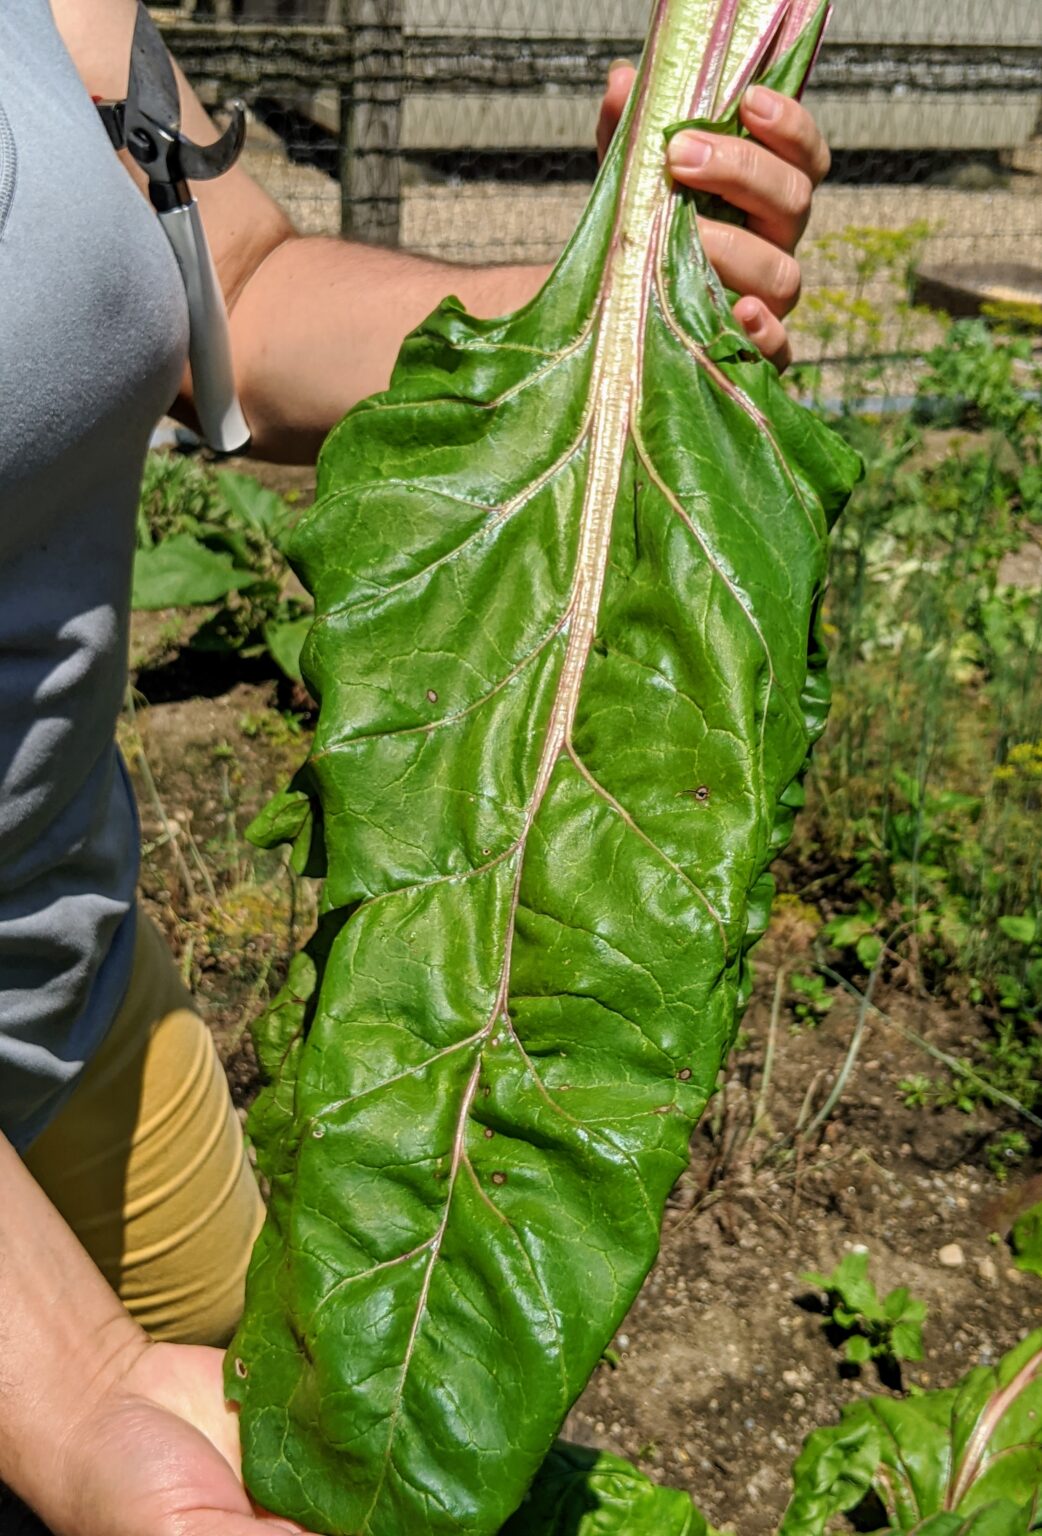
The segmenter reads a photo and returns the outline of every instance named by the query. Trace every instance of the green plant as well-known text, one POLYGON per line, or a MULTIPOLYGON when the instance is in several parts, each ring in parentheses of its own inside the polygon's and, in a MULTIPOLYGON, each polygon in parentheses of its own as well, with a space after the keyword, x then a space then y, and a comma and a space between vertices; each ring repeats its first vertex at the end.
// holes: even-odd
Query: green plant
POLYGON ((936 1087, 932 1079, 920 1073, 899 1082, 898 1089, 906 1108, 924 1108, 936 1100, 936 1087))
MULTIPOLYGON (((240 1402, 246 1476, 261 1503, 327 1532, 492 1533, 515 1509, 654 1260, 663 1209, 748 997, 747 949, 767 924, 772 893, 766 867, 791 830, 809 746, 822 727, 827 699, 815 621, 825 578, 827 531, 859 471, 852 450, 794 403, 742 334, 699 245, 696 206, 662 175, 663 133, 697 101, 702 116, 724 116, 771 43, 774 1, 662 0, 641 81, 578 232, 540 296, 513 318, 481 323, 448 300, 406 344, 388 394, 357 408, 331 436, 320 467, 320 502, 295 533, 293 558, 317 603, 303 668, 322 703, 314 751, 266 825, 327 869, 321 930, 257 1036, 269 1086, 250 1124, 273 1199, 251 1271, 244 1322, 229 1353, 228 1389, 240 1402)), ((799 2, 792 38, 767 77, 791 91, 807 72, 827 7, 799 2)))
POLYGON ((984 1083, 1036 1114, 1042 1102, 1042 953, 1034 930, 1042 874, 1042 841, 1036 832, 1042 800, 1042 588, 1031 553, 1042 526, 1042 368, 1023 339, 978 322, 954 326, 945 345, 928 356, 919 383, 919 403, 911 415, 873 422, 848 412, 840 427, 866 460, 866 476, 834 541, 833 578, 826 619, 834 641, 832 722, 811 769, 809 814, 798 837, 818 872, 823 866, 844 873, 825 935, 848 973, 884 964, 887 972, 951 1002, 976 1006, 985 1032, 965 1053, 968 1071, 937 1085, 936 1101, 975 1110, 984 1083))
MULTIPOLYGON (((1030 1335, 993 1367, 976 1366, 956 1386, 900 1398, 876 1396, 845 1406, 838 1424, 815 1431, 807 1439, 792 1471, 793 1492, 777 1536, 826 1536, 845 1515, 853 1529, 894 1536, 1028 1536, 1042 1528, 1042 1331, 1030 1335)), ((714 1536, 687 1498, 653 1486, 616 1458, 562 1448, 552 1456, 552 1480, 528 1515, 508 1524, 502 1536, 660 1536, 714 1536)))
POLYGON ((829 1276, 810 1271, 802 1276, 805 1282, 826 1292, 827 1325, 844 1337, 846 1359, 852 1363, 917 1361, 923 1359, 922 1326, 927 1314, 926 1304, 912 1297, 906 1287, 897 1288, 881 1299, 868 1276, 869 1254, 863 1250, 855 1250, 846 1254, 829 1276))
POLYGON ((1021 1214, 1013 1225, 1010 1236, 1010 1243, 1014 1256, 1014 1265, 1018 1270, 1042 1276, 1042 1204, 1037 1204, 1021 1214))
POLYGON ((154 453, 147 461, 139 509, 132 603, 137 610, 218 606, 187 642, 197 650, 257 655, 267 651, 290 678, 300 679, 299 655, 310 623, 310 603, 284 592, 289 569, 284 555, 297 515, 289 503, 250 477, 230 471, 213 472, 190 460, 154 453))
POLYGON ((1030 1142, 1025 1134, 1018 1130, 1011 1130, 1000 1133, 989 1141, 985 1154, 989 1169, 1000 1182, 1006 1182, 1010 1168, 1019 1165, 1030 1153, 1030 1142))
POLYGON ((685 1493, 655 1485, 648 1477, 617 1456, 561 1444, 550 1453, 536 1485, 516 1515, 503 1527, 502 1536, 715 1536, 685 1493))
POLYGON ((793 1006, 793 1011, 796 1019, 805 1024, 816 1024, 830 1012, 835 1002, 835 996, 828 988, 824 978, 819 974, 811 974, 793 973, 789 979, 789 984, 797 999, 793 1006))
POLYGON ((799 393, 809 392, 820 405, 828 365, 832 379, 838 364, 844 368, 839 386, 842 412, 853 413, 866 396, 891 395, 896 381, 893 363, 903 364, 913 339, 925 331, 936 335, 936 320, 908 302, 911 281, 928 237, 937 231, 921 220, 899 229, 855 224, 811 242, 811 251, 850 286, 843 287, 818 283, 804 297, 792 326, 816 344, 816 360, 792 369, 791 386, 799 393))
POLYGON ((1042 1333, 1034 1333, 993 1367, 976 1367, 955 1387, 899 1399, 879 1396, 847 1406, 838 1425, 811 1434, 793 1470, 794 1494, 780 1529, 780 1536, 823 1536, 839 1515, 849 1514, 857 1529, 937 1536, 1025 1536, 1039 1527, 1042 1486, 1042 1333))

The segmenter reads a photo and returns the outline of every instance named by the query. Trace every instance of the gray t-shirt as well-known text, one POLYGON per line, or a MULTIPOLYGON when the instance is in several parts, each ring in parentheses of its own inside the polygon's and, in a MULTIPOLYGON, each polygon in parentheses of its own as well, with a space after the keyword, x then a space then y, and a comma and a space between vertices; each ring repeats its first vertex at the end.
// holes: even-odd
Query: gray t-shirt
POLYGON ((150 431, 176 392, 187 349, 187 308, 176 263, 157 220, 119 162, 56 30, 47 0, 3 0, 0 4, 0 1128, 20 1149, 27 1146, 59 1109, 113 1021, 129 981, 139 840, 132 794, 113 739, 125 687, 129 598, 136 501, 150 431))

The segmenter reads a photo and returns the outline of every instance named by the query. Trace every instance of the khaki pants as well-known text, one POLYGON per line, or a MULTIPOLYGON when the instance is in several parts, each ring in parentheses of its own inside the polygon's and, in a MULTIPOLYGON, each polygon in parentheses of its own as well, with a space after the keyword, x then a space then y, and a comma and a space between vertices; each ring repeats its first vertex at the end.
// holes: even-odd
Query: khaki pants
POLYGON ((92 1060, 68 1104, 26 1154, 26 1164, 137 1321, 155 1338, 169 1342, 226 1345, 241 1314, 246 1266, 263 1217, 262 1201, 246 1157, 241 1130, 210 1034, 194 1010, 162 938, 139 911, 133 973, 126 1000, 99 1054, 92 1060))

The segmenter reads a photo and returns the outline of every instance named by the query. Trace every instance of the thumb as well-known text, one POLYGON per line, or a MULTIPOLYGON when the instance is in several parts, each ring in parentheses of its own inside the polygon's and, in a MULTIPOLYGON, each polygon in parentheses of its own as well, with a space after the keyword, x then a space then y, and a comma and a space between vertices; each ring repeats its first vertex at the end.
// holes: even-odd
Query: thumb
POLYGON ((199 1511, 192 1520, 183 1526, 184 1536, 270 1536, 276 1532, 289 1532, 296 1536, 312 1536, 303 1527, 295 1523, 273 1517, 253 1517, 228 1514, 219 1510, 199 1511))

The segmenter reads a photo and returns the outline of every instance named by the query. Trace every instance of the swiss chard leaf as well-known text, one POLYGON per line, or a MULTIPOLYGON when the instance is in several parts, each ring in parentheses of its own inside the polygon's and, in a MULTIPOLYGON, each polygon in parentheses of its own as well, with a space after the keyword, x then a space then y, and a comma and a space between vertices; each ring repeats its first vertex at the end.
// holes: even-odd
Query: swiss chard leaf
POLYGON ((836 1515, 851 1511, 871 1498, 883 1505, 891 1531, 932 1531, 941 1536, 973 1531, 974 1536, 1024 1536, 1040 1523, 1039 1499, 1042 1492, 1042 1332, 1034 1333, 994 1367, 975 1367, 958 1387, 903 1399, 871 1398, 845 1408, 840 1424, 811 1434, 794 1469, 794 1494, 779 1536, 822 1536, 836 1515))
MULTIPOLYGON (((492 1534, 515 1509, 654 1259, 665 1198, 687 1159, 690 1133, 712 1091, 748 990, 746 955, 770 912, 769 863, 789 834, 809 747, 823 728, 828 700, 817 621, 826 573, 827 531, 859 472, 848 448, 791 400, 737 326, 699 242, 693 204, 663 175, 663 132, 684 117, 725 116, 777 38, 789 0, 660 0, 634 100, 576 235, 543 292, 515 317, 486 323, 448 300, 406 344, 389 392, 352 411, 323 451, 318 504, 297 529, 292 556, 317 605, 302 668, 321 710, 313 752, 295 787, 312 795, 328 868, 320 939, 261 1032, 261 1058, 271 1081, 251 1125, 273 1198, 251 1270, 245 1319, 229 1355, 228 1389, 241 1403, 246 1476, 257 1500, 319 1532, 492 1534)), ((808 70, 825 7, 773 65, 772 82, 795 90, 808 70)), ((298 835, 308 835, 298 804, 283 808, 298 835)))
POLYGON ((536 1482, 521 1508, 506 1524, 501 1536, 710 1536, 708 1525, 686 1494, 656 1485, 630 1464, 615 1456, 561 1443, 555 1447, 540 1470, 536 1482))

